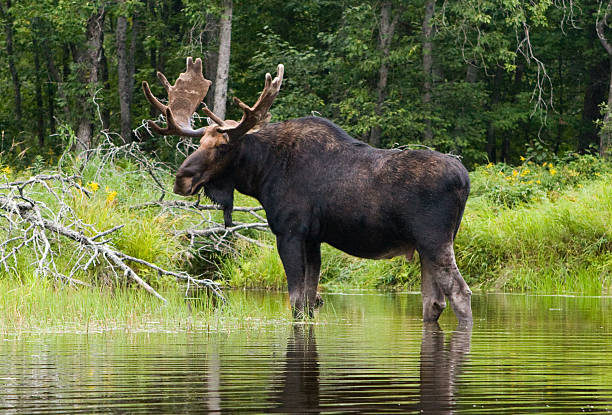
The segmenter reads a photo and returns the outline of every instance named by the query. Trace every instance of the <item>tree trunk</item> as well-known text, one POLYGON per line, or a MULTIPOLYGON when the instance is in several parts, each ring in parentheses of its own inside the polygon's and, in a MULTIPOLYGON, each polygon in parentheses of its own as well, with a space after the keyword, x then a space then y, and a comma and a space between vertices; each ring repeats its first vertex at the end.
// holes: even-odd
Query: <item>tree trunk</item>
POLYGON ((132 141, 132 127, 131 106, 133 94, 134 80, 134 53, 136 38, 136 27, 135 20, 132 26, 131 43, 128 51, 127 39, 128 29, 128 24, 126 16, 121 15, 117 17, 116 32, 118 67, 118 90, 120 103, 121 123, 121 135, 126 142, 132 141))
POLYGON ((39 150, 44 146, 45 132, 43 113, 42 79, 40 71, 40 49, 36 41, 33 42, 34 50, 35 83, 35 100, 37 109, 36 110, 36 119, 38 140, 39 150))
MULTIPOLYGON (((380 25, 379 32, 379 49, 381 53, 381 63, 379 68, 378 81, 376 89, 377 101, 375 112, 377 118, 381 116, 383 112, 384 103, 386 98, 386 92, 388 77, 388 71, 387 60, 389 56, 391 43, 399 16, 397 12, 391 22, 392 6, 390 1, 386 1, 382 4, 381 11, 380 25)), ((373 147, 379 147, 381 143, 381 129, 380 124, 372 127, 370 131, 369 142, 373 147)))
POLYGON ((86 42, 84 46, 76 51, 76 58, 79 69, 78 75, 83 85, 83 88, 88 91, 80 97, 80 107, 82 110, 78 119, 76 151, 82 151, 92 148, 93 130, 93 115, 91 102, 95 93, 95 86, 99 79, 99 70, 103 44, 103 24, 105 13, 102 7, 95 14, 88 19, 86 31, 86 42))
POLYGON ((609 68, 610 78, 608 84, 608 94, 607 105, 603 120, 603 123, 599 132, 599 153, 601 157, 608 157, 610 145, 612 142, 612 127, 611 122, 612 114, 612 45, 607 40, 604 34, 604 27, 607 26, 607 21, 612 8, 612 0, 609 0, 603 18, 596 21, 596 31, 601 44, 606 51, 609 57, 609 61, 610 69, 609 68))
MULTIPOLYGON (((486 150, 489 162, 497 163, 497 142, 496 131, 492 120, 489 119, 487 129, 487 137, 486 150)), ((493 80, 492 90, 489 111, 494 111, 501 98, 501 86, 503 75, 503 70, 499 67, 495 73, 493 80)))
POLYGON ((21 83, 15 62, 13 46, 13 21, 10 13, 11 1, 7 0, 6 7, 0 2, 0 17, 4 21, 6 41, 5 40, 6 45, 7 61, 13 84, 14 90, 14 96, 15 114, 17 125, 21 128, 22 109, 21 88, 21 83))
MULTIPOLYGON (((111 90, 109 79, 108 62, 105 52, 103 47, 101 52, 100 69, 100 80, 103 86, 105 93, 105 97, 110 96, 111 90)), ((101 108, 101 116, 102 126, 104 130, 110 130, 110 107, 105 105, 105 106, 101 108)))
POLYGON ((425 113, 425 130, 423 136, 425 142, 432 141, 433 135, 431 121, 432 85, 433 51, 433 27, 432 20, 435 10, 435 0, 426 0, 425 7, 425 13, 423 21, 422 30, 423 44, 422 48, 423 52, 423 70, 424 78, 422 100, 425 113))
MULTIPOLYGON (((218 62, 218 52, 219 24, 214 14, 208 13, 206 16, 206 24, 205 28, 206 38, 205 69, 205 79, 216 79, 216 74, 218 62)), ((215 83, 212 83, 208 91, 206 98, 206 105, 211 108, 214 108, 215 83)))
POLYGON ((599 136, 600 136, 599 151, 600 156, 604 158, 609 158, 611 154, 612 136, 612 90, 612 54, 610 60, 610 79, 608 91, 607 108, 606 112, 603 119, 603 125, 600 131, 599 136))
POLYGON ((224 119, 226 112, 227 92, 231 41, 232 19, 232 0, 223 0, 223 13, 221 17, 218 62, 216 74, 214 101, 214 112, 219 118, 224 119))

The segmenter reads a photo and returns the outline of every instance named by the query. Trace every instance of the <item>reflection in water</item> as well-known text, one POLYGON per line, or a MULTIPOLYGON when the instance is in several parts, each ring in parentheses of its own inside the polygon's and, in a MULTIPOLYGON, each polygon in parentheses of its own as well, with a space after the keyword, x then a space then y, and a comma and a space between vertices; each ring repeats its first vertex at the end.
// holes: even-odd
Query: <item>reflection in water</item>
MULTIPOLYGON (((459 327, 451 333, 449 342, 445 345, 445 334, 437 323, 426 323, 423 327, 421 347, 420 378, 420 405, 410 405, 410 398, 403 404, 398 405, 387 401, 387 396, 378 396, 378 402, 362 402, 344 406, 346 410, 354 411, 378 409, 411 410, 417 409, 425 413, 436 414, 450 414, 455 412, 456 406, 457 379, 466 355, 470 351, 471 327, 459 327)), ((270 412, 296 413, 319 413, 323 410, 329 410, 338 403, 351 401, 350 397, 339 394, 332 402, 320 403, 320 373, 314 325, 293 324, 292 333, 288 340, 285 363, 282 375, 282 390, 273 400, 279 405, 270 412)), ((348 394, 368 385, 375 397, 379 390, 392 394, 393 390, 409 392, 410 385, 394 385, 391 377, 372 376, 369 383, 366 379, 351 385, 346 384, 348 394)), ((347 378, 345 382, 352 383, 347 378)))
MULTIPOLYGON (((45 413, 128 413, 132 414, 191 413, 411 413, 452 414, 457 413, 556 414, 589 412, 612 413, 612 297, 586 298, 510 295, 475 296, 474 309, 479 318, 473 328, 442 331, 438 325, 423 326, 420 320, 421 302, 419 295, 333 295, 315 324, 274 324, 228 331, 126 332, 119 330, 96 334, 13 334, 0 330, 0 414, 45 413)), ((251 308, 284 310, 284 295, 246 293, 251 308)), ((441 326, 454 324, 454 317, 442 318, 441 326)))
POLYGON ((297 412, 319 413, 319 367, 316 343, 313 325, 294 324, 292 334, 288 340, 286 355, 285 368, 283 374, 283 389, 276 400, 281 405, 270 412, 297 412))
POLYGON ((471 335, 472 331, 471 326, 460 326, 452 333, 448 346, 445 347, 445 334, 437 323, 424 323, 421 348, 420 383, 421 410, 426 413, 435 414, 450 414, 455 412, 456 406, 457 378, 466 355, 470 351, 471 335))

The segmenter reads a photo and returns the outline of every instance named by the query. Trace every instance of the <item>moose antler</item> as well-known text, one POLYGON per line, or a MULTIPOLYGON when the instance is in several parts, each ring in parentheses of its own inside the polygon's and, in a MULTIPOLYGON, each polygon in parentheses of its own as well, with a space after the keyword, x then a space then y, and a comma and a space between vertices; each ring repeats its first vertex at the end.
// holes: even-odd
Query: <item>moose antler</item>
POLYGON ((201 137, 204 133, 205 127, 194 130, 191 125, 191 117, 204 98, 211 84, 202 74, 202 62, 199 57, 194 62, 192 57, 188 57, 186 64, 187 68, 186 71, 180 74, 174 85, 170 85, 163 73, 157 71, 157 77, 163 85, 168 94, 168 105, 162 104, 152 93, 147 82, 143 81, 142 85, 145 95, 151 104, 166 116, 167 124, 166 128, 161 127, 151 120, 148 121, 148 125, 157 133, 163 135, 176 135, 194 137, 201 137))
POLYGON ((217 116, 209 109, 205 106, 203 109, 207 116, 219 126, 217 130, 222 133, 227 133, 230 139, 235 139, 244 135, 255 127, 264 125, 269 121, 270 115, 269 110, 279 92, 282 83, 284 71, 284 66, 279 64, 277 70, 277 75, 273 80, 269 72, 266 75, 264 88, 254 106, 250 107, 236 97, 233 99, 236 104, 241 107, 244 113, 239 122, 233 121, 229 122, 221 119, 217 116))

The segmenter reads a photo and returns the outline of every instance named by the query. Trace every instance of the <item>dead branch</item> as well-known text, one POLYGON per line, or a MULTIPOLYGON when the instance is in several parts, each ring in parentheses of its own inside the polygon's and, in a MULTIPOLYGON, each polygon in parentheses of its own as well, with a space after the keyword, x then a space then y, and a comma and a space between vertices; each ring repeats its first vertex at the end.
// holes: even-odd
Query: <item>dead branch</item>
POLYGON ((7 272, 11 269, 17 270, 17 253, 26 248, 33 252, 36 259, 36 272, 42 276, 53 276, 70 284, 89 285, 73 276, 79 271, 85 271, 98 264, 105 264, 117 275, 116 269, 120 271, 123 276, 134 281, 148 292, 166 303, 164 298, 135 272, 126 262, 130 261, 144 265, 162 275, 169 275, 196 285, 204 285, 224 300, 219 284, 207 279, 197 279, 184 272, 169 271, 147 261, 126 254, 113 247, 111 241, 103 238, 122 228, 123 224, 101 232, 97 231, 93 226, 82 221, 66 201, 66 197, 75 197, 69 190, 74 189, 87 198, 91 193, 79 183, 80 176, 69 176, 59 173, 38 175, 25 180, 14 181, 0 184, 0 212, 0 219, 5 223, 0 228, 4 230, 6 239, 0 243, 0 264, 7 272), (59 235, 76 243, 76 248, 71 250, 70 271, 63 273, 59 271, 54 258, 61 254, 62 245, 58 239, 59 235), (52 198, 52 203, 48 201, 49 194, 52 198))
MULTIPOLYGON (((148 292, 166 303, 168 301, 158 293, 147 283, 143 280, 119 257, 120 253, 104 242, 96 242, 93 238, 97 239, 101 235, 97 235, 92 238, 88 237, 83 233, 74 230, 60 224, 47 219, 43 217, 37 204, 33 204, 28 202, 20 202, 6 196, 0 195, 0 208, 10 213, 16 213, 26 222, 32 224, 36 227, 57 234, 64 236, 76 242, 81 246, 93 251, 94 255, 101 255, 108 259, 111 263, 118 267, 123 271, 125 276, 131 278, 148 292)), ((47 265, 44 264, 50 259, 50 246, 48 238, 46 234, 38 236, 41 236, 45 246, 39 260, 39 269, 44 269, 47 265)), ((70 278, 71 281, 83 284, 83 282, 70 278)), ((62 275, 63 279, 68 277, 62 275)))
POLYGON ((177 236, 187 236, 190 242, 189 246, 199 251, 217 251, 221 250, 228 251, 233 251, 232 243, 227 238, 234 237, 264 248, 274 249, 272 246, 238 232, 249 229, 269 231, 269 226, 265 218, 256 212, 264 211, 262 206, 249 207, 233 207, 233 212, 241 212, 249 214, 258 221, 254 223, 236 223, 234 227, 227 228, 221 223, 214 221, 210 215, 204 215, 203 212, 223 210, 219 206, 212 204, 201 204, 197 202, 175 200, 173 201, 152 201, 130 206, 130 209, 137 209, 160 208, 162 212, 169 210, 177 210, 189 212, 202 219, 198 222, 193 224, 186 229, 178 229, 173 233, 177 236))

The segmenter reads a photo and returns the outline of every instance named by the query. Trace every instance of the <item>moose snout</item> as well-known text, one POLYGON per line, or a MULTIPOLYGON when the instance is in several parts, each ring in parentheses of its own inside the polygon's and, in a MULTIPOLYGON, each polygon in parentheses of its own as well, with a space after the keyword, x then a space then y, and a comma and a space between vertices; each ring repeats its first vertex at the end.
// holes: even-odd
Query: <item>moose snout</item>
POLYGON ((187 196, 191 195, 191 190, 192 186, 191 185, 192 179, 187 177, 177 177, 175 181, 174 187, 173 189, 174 193, 183 196, 187 196))

